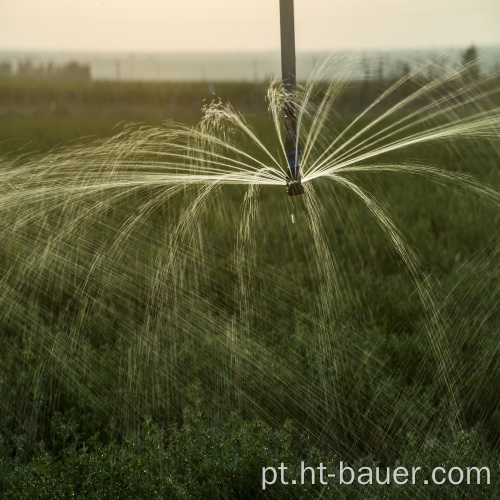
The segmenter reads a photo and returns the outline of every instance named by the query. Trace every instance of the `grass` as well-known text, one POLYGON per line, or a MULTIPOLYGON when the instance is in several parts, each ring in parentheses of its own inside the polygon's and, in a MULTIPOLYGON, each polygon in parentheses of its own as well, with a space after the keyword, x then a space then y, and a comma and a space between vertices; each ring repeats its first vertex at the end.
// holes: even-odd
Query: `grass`
MULTIPOLYGON (((315 269, 316 253, 303 204, 284 197, 284 187, 261 187, 259 216, 250 225, 252 245, 244 256, 258 259, 252 268, 234 265, 245 189, 227 186, 192 230, 207 242, 201 262, 191 233, 184 235, 185 253, 178 264, 176 292, 169 296, 166 282, 162 303, 150 299, 161 252, 172 243, 171 228, 193 199, 188 190, 156 207, 117 249, 110 250, 130 213, 155 194, 153 188, 127 194, 72 230, 45 262, 29 265, 34 245, 79 214, 70 202, 63 213, 55 206, 18 231, 3 227, 0 262, 3 271, 0 325, 4 347, 0 356, 0 493, 6 497, 54 497, 235 498, 259 496, 261 467, 284 461, 298 467, 300 460, 337 464, 340 459, 355 464, 408 464, 429 469, 440 464, 490 466, 494 478, 490 487, 407 487, 403 495, 429 498, 497 498, 498 488, 500 364, 498 360, 498 213, 464 193, 405 174, 355 174, 359 184, 379 198, 408 241, 419 250, 439 306, 454 387, 451 395, 425 332, 430 320, 400 262, 362 203, 321 179, 313 185, 328 217, 322 231, 344 274, 337 297, 344 305, 341 317, 321 321, 322 269, 315 269), (458 424, 449 414, 453 403, 458 409, 458 424), (84 294, 80 285, 88 279, 95 280, 84 294)), ((120 120, 138 119, 155 126, 165 117, 195 121, 204 93, 204 85, 87 84, 6 82, 0 84, 0 145, 10 157, 24 151, 24 159, 87 135, 106 139, 120 120), (175 102, 171 116, 160 111, 168 102, 175 102)), ((405 151, 402 156, 473 174, 488 185, 499 185, 498 154, 494 144, 456 143, 451 147, 443 142, 405 151)), ((309 487, 294 491, 277 485, 268 494, 282 499, 285 495, 401 498, 401 488, 309 487)), ((253 112, 253 125, 264 135, 272 130, 264 115, 267 103, 257 98, 265 89, 226 84, 219 89, 236 107, 253 112)), ((4 206, 6 217, 23 216, 30 205, 25 201, 18 206, 4 206)), ((342 130, 345 118, 332 118, 335 127, 342 130)))
MULTIPOLYGON (((15 78, 0 79, 0 152, 5 153, 22 150, 46 152, 59 145, 66 145, 72 141, 81 142, 82 137, 102 138, 111 136, 115 131, 114 127, 124 123, 139 122, 156 125, 167 119, 193 124, 200 119, 203 102, 215 98, 207 84, 193 83, 90 82, 22 80, 15 78)), ((261 114, 266 112, 266 105, 262 98, 268 85, 220 83, 214 88, 218 98, 235 103, 242 112, 261 114)))

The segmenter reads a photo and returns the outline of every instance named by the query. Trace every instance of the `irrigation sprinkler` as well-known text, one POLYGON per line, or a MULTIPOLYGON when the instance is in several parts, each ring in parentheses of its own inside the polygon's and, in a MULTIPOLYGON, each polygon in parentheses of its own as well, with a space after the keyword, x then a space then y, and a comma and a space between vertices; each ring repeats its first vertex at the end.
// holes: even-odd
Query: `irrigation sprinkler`
POLYGON ((296 67, 295 44, 294 19, 294 4, 293 0, 280 0, 281 55, 282 69, 282 81, 284 90, 286 95, 284 105, 285 141, 285 152, 288 164, 287 177, 287 192, 289 196, 299 195, 304 193, 304 188, 301 182, 299 159, 302 152, 298 140, 295 96, 296 92, 296 67))

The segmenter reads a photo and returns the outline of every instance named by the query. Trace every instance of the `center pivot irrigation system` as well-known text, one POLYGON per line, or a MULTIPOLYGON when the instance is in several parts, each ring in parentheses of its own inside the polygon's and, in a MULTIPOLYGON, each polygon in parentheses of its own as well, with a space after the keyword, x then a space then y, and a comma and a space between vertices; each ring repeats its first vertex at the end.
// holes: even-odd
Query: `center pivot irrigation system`
POLYGON ((294 4, 293 0, 280 0, 281 53, 282 71, 282 78, 283 88, 285 92, 284 108, 285 138, 285 152, 288 164, 287 177, 287 192, 290 197, 305 193, 301 181, 299 158, 302 152, 298 139, 296 109, 295 97, 296 93, 296 67, 295 44, 294 19, 294 4))

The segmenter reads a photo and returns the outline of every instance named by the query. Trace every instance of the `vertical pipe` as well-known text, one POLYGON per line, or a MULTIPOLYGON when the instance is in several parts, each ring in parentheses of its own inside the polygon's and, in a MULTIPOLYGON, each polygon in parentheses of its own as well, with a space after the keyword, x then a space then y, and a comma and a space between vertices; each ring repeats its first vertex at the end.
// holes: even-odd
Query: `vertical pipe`
POLYGON ((293 0, 280 0, 280 16, 281 38, 281 52, 282 74, 282 82, 287 92, 294 94, 296 90, 296 66, 295 43, 294 16, 294 4, 293 0))
POLYGON ((297 124, 295 98, 296 90, 296 66, 295 43, 294 16, 294 4, 293 0, 280 0, 281 55, 282 69, 282 81, 286 96, 284 104, 285 140, 285 151, 287 158, 288 165, 287 178, 287 191, 290 196, 301 194, 304 192, 300 179, 299 155, 301 154, 301 150, 297 140, 297 124))

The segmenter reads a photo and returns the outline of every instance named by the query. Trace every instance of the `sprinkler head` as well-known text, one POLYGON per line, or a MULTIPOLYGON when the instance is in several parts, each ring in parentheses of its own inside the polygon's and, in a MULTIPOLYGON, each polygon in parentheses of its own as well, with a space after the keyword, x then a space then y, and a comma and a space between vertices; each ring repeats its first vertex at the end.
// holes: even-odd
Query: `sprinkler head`
POLYGON ((287 185, 287 192, 288 196, 294 196, 304 194, 304 188, 300 180, 298 181, 292 182, 288 182, 287 185))
POLYGON ((287 194, 290 196, 294 196, 304 194, 304 188, 301 182, 300 167, 298 160, 298 156, 303 152, 299 149, 287 153, 288 169, 286 186, 287 184, 287 194))

